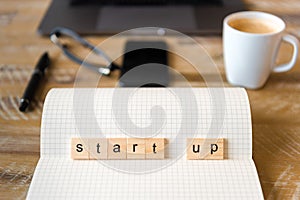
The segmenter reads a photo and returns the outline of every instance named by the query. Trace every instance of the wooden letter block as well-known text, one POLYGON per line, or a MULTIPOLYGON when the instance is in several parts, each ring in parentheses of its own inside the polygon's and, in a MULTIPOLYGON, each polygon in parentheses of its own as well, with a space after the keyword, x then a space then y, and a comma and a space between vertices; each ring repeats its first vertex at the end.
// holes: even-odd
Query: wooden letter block
POLYGON ((94 159, 99 160, 103 160, 107 159, 108 155, 107 156, 108 149, 107 144, 108 142, 106 138, 90 138, 92 139, 88 139, 88 143, 89 159, 93 160, 94 159))
POLYGON ((127 159, 145 159, 145 139, 139 138, 128 138, 127 141, 127 159))
POLYGON ((163 138, 149 138, 147 139, 146 140, 146 159, 164 159, 165 155, 165 139, 163 138))
POLYGON ((127 138, 112 138, 108 139, 108 159, 126 159, 127 157, 127 138))
POLYGON ((187 140, 187 159, 189 160, 193 160, 208 159, 206 160, 213 159, 217 160, 220 159, 224 159, 224 139, 222 138, 215 139, 199 138, 190 138, 188 139, 187 140))
POLYGON ((71 158, 75 160, 88 160, 89 158, 88 145, 88 140, 86 139, 76 138, 72 138, 71 141, 71 158))

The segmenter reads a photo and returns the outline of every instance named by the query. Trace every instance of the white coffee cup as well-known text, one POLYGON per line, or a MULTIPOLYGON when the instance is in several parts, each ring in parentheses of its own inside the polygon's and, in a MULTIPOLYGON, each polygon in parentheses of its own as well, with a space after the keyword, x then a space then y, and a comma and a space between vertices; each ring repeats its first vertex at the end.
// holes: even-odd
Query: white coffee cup
POLYGON ((283 20, 276 16, 267 13, 254 11, 246 11, 244 12, 239 12, 231 14, 224 19, 223 24, 223 47, 225 67, 226 75, 227 79, 232 85, 241 86, 252 89, 256 89, 262 87, 266 82, 271 72, 284 72, 290 70, 296 63, 298 52, 298 40, 294 36, 282 33, 285 29, 285 24, 283 20), (276 59, 281 41, 285 41, 293 45, 293 54, 289 63, 276 66, 276 59))

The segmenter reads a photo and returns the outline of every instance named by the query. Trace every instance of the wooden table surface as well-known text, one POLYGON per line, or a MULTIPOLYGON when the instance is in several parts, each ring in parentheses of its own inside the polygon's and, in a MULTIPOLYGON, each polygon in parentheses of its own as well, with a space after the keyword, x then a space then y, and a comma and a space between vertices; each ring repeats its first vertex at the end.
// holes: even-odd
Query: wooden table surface
MULTIPOLYGON (((79 66, 69 61, 60 53, 59 49, 52 44, 47 37, 40 37, 36 32, 38 25, 50 2, 49 0, 0 0, 0 199, 25 199, 39 156, 40 140, 40 122, 44 98, 49 89, 55 87, 73 87, 76 73, 79 66), (46 50, 50 52, 53 62, 48 72, 45 86, 36 97, 35 109, 25 114, 18 111, 18 102, 27 83, 34 66, 39 56, 46 50)), ((258 171, 265 198, 270 199, 300 199, 300 68, 299 58, 296 65, 290 72, 278 74, 272 74, 265 87, 259 90, 248 90, 252 112, 253 126, 253 155, 258 171)), ((287 32, 291 33, 300 38, 300 2, 296 0, 247 0, 246 4, 250 10, 258 10, 270 12, 283 18, 287 23, 287 32)), ((208 37, 194 37, 209 52, 220 70, 225 86, 229 86, 224 75, 222 48, 222 41, 220 36, 212 36, 208 37)), ((205 86, 204 82, 197 75, 195 71, 184 62, 174 58, 171 62, 175 68, 187 78, 192 86, 205 86)), ((292 48, 288 45, 282 45, 278 60, 279 64, 290 60, 292 48)), ((114 72, 112 77, 103 79, 100 86, 105 87, 114 87, 116 83, 118 74, 114 72)), ((95 44, 101 43, 106 37, 94 36, 89 36, 88 39, 95 44)), ((188 47, 194 45, 182 42, 181 46, 188 47)), ((83 77, 81 82, 88 82, 89 77, 83 77)))

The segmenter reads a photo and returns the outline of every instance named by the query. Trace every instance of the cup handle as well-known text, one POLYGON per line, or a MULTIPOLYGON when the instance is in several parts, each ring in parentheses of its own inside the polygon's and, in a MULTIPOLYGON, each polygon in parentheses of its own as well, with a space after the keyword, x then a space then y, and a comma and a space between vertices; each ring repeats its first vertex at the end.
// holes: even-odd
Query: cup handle
POLYGON ((289 63, 282 64, 273 68, 273 72, 275 72, 277 73, 289 71, 295 64, 297 60, 298 52, 299 43, 298 39, 294 36, 288 34, 283 36, 282 40, 289 43, 293 46, 293 55, 289 63))

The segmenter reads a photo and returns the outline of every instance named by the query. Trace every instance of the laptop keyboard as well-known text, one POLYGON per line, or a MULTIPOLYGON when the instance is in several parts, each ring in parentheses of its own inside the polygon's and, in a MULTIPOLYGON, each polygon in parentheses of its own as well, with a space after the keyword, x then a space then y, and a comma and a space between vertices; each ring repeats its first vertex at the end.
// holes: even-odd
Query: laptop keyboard
POLYGON ((174 0, 71 0, 71 5, 85 5, 89 4, 108 5, 222 5, 222 0, 174 0))

